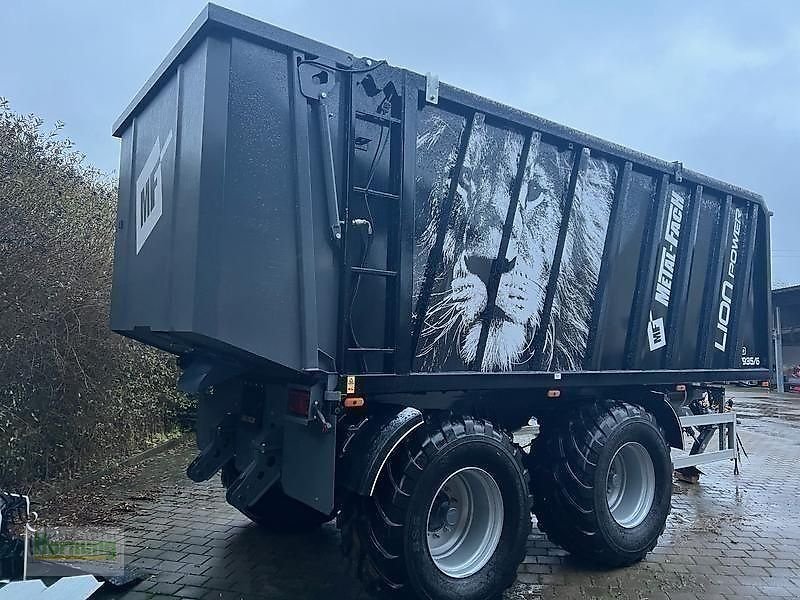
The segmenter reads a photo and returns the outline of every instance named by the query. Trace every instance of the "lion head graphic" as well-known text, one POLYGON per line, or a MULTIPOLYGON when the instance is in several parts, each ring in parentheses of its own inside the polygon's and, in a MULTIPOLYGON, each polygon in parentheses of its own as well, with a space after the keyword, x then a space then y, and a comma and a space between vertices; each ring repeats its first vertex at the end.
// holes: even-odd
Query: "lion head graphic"
MULTIPOLYGON (((512 198, 524 141, 522 134, 485 123, 483 119, 474 120, 443 240, 441 264, 435 277, 428 307, 421 326, 417 355, 422 370, 442 370, 456 359, 466 367, 487 371, 510 370, 531 360, 534 339, 540 327, 546 326, 542 350, 544 368, 580 369, 585 348, 616 171, 607 161, 590 159, 577 185, 565 239, 559 276, 549 322, 545 325, 540 322, 563 215, 563 204, 572 164, 572 152, 544 142, 534 135, 524 170, 505 257, 499 261, 500 275, 494 307, 487 313, 490 272, 498 254, 512 198), (482 328, 487 327, 481 364, 477 364, 482 328)), ((418 193, 423 193, 424 209, 418 216, 415 293, 419 294, 422 267, 437 239, 443 201, 447 197, 458 152, 458 137, 452 121, 432 115, 417 139, 418 162, 428 160, 429 182, 418 179, 418 193)))

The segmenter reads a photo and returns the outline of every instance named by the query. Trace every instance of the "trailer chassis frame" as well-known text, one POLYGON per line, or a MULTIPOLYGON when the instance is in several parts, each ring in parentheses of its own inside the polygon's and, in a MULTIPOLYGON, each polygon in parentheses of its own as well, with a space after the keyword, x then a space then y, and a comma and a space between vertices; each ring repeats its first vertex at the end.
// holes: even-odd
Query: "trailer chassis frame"
MULTIPOLYGON (((369 374, 341 375, 339 388, 353 394, 421 394, 433 392, 568 389, 591 392, 591 396, 610 389, 628 389, 641 386, 656 387, 683 384, 705 385, 750 379, 759 381, 769 379, 770 371, 766 368, 745 370, 737 369, 660 370, 640 371, 613 370, 568 372, 518 371, 488 373, 475 371, 398 374, 369 374)), ((411 397, 408 406, 416 406, 411 397)))

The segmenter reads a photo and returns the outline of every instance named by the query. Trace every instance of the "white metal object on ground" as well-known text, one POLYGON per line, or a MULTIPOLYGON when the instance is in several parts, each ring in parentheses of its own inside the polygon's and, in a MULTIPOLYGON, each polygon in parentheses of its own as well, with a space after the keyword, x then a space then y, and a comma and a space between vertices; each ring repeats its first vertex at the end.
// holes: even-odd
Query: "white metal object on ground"
POLYGON ((80 575, 82 576, 66 577, 60 579, 47 588, 41 580, 35 580, 12 582, 0 588, 0 600, 87 600, 102 586, 102 582, 90 575, 80 575))
POLYGON ((11 582, 0 589, 0 600, 18 600, 30 598, 37 598, 46 588, 44 584, 41 580, 32 580, 30 581, 25 581, 11 582))
MULTIPOLYGON (((35 511, 31 511, 31 504, 29 496, 15 493, 5 492, 3 496, 18 498, 25 502, 25 520, 23 533, 24 537, 23 564, 23 581, 27 579, 28 564, 30 541, 30 536, 37 531, 31 525, 38 520, 38 515, 35 511)), ((2 510, 0 510, 0 527, 1 529, 3 519, 2 510)))

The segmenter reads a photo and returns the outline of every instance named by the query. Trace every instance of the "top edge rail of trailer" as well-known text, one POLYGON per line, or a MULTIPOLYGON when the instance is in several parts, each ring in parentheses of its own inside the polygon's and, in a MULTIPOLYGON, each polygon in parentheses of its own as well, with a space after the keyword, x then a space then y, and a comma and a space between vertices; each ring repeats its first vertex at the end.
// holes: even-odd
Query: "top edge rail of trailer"
MULTIPOLYGON (((209 28, 214 28, 220 32, 230 31, 251 36, 267 44, 314 54, 342 65, 349 65, 356 59, 353 55, 331 46, 310 39, 217 5, 209 3, 143 86, 115 122, 111 130, 115 136, 119 136, 139 108, 169 75, 179 58, 190 49, 193 41, 209 28)), ((764 200, 760 194, 683 167, 681 162, 669 162, 540 117, 442 82, 439 97, 520 125, 559 137, 579 145, 586 146, 622 160, 630 161, 670 175, 680 174, 685 181, 714 188, 718 191, 765 205, 764 200)), ((405 71, 411 76, 424 81, 424 77, 412 71, 405 71)))

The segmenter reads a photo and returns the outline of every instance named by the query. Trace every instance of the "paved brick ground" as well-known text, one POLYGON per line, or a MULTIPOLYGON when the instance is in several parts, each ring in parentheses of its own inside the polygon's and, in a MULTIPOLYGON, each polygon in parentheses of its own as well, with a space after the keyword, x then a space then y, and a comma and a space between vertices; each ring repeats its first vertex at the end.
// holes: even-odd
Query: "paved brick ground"
MULTIPOLYGON (((740 434, 751 460, 743 463, 740 475, 734 477, 730 462, 706 466, 700 485, 675 484, 672 513, 660 545, 643 563, 630 568, 611 571, 595 571, 573 561, 565 552, 549 543, 535 527, 528 543, 528 553, 515 585, 506 598, 601 598, 660 599, 800 597, 800 517, 797 510, 800 491, 800 400, 759 397, 735 388, 731 391, 742 419, 740 434)), ((363 598, 356 583, 343 572, 336 529, 331 525, 312 535, 276 536, 265 534, 224 502, 222 490, 217 481, 199 485, 177 480, 159 499, 125 521, 128 549, 133 566, 153 572, 154 576, 123 594, 105 594, 105 599, 148 600, 165 598, 262 599, 363 598)), ((163 467, 180 473, 181 465, 171 463, 163 467)))

